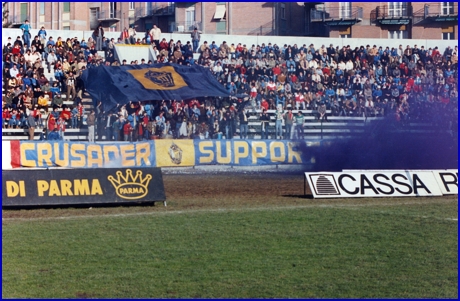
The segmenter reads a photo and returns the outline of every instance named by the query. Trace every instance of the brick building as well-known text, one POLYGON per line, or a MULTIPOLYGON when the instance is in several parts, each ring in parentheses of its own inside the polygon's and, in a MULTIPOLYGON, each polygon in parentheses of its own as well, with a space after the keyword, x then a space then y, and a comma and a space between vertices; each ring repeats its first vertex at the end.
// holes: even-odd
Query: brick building
POLYGON ((305 12, 303 2, 248 2, 148 2, 9 2, 4 6, 8 11, 8 27, 19 27, 25 19, 29 20, 33 28, 39 28, 44 25, 46 29, 67 30, 87 30, 94 29, 99 23, 108 31, 119 31, 133 24, 137 25, 137 31, 143 31, 150 28, 155 24, 164 32, 189 32, 196 26, 204 33, 215 34, 270 35, 304 35, 305 21, 305 12))
POLYGON ((303 30, 305 22, 303 3, 291 2, 181 2, 176 4, 176 22, 178 31, 190 31, 195 26, 205 33, 212 34, 251 35, 270 35, 293 36, 305 35, 303 30))
POLYGON ((6 27, 19 27, 25 19, 29 19, 33 28, 44 26, 48 29, 65 30, 92 30, 100 23, 108 31, 120 31, 127 26, 135 24, 138 32, 149 29, 155 24, 164 32, 190 32, 195 27, 207 34, 254 35, 304 36, 355 38, 371 38, 394 39, 408 38, 419 39, 458 39, 458 2, 436 2, 432 3, 418 2, 176 2, 7 2, 4 7, 8 12, 7 22, 2 22, 6 27))
POLYGON ((18 27, 23 23, 25 19, 29 20, 33 28, 39 28, 44 25, 46 29, 55 30, 90 30, 95 29, 99 23, 108 31, 121 31, 126 27, 133 25, 138 25, 138 30, 150 29, 155 24, 162 24, 162 31, 168 31, 168 24, 174 22, 175 12, 174 2, 7 2, 4 8, 8 10, 8 27, 18 27))
POLYGON ((320 36, 351 38, 371 38, 394 39, 408 38, 417 39, 437 39, 454 40, 458 39, 458 2, 437 2, 433 3, 419 2, 317 2, 315 3, 305 3, 308 17, 311 25, 320 36))

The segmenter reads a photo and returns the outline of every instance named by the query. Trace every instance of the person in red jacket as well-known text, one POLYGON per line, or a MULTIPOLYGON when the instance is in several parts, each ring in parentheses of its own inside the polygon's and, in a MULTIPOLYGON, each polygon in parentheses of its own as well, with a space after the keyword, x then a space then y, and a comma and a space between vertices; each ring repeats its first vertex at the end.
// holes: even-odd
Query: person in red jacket
POLYGON ((58 129, 59 135, 61 140, 64 140, 64 135, 66 126, 65 124, 65 120, 61 115, 57 121, 56 124, 56 128, 58 129))
POLYGON ((160 43, 160 49, 163 50, 168 50, 169 46, 169 44, 166 40, 166 38, 163 38, 161 42, 160 43))
POLYGON ((57 129, 57 126, 55 116, 54 118, 53 114, 49 114, 48 117, 47 128, 48 126, 48 131, 51 132, 55 129, 57 129))
POLYGON ((263 98, 261 104, 261 105, 262 110, 266 110, 265 111, 269 109, 269 104, 265 98, 263 98))
POLYGON ((68 107, 66 107, 61 111, 60 116, 60 117, 64 119, 64 121, 69 121, 71 117, 71 113, 68 107))
POLYGON ((124 139, 124 141, 131 141, 132 143, 132 133, 134 129, 133 128, 130 123, 131 122, 126 122, 123 127, 124 139))
POLYGON ((277 81, 277 77, 281 74, 281 70, 278 63, 277 65, 276 63, 275 68, 274 66, 272 70, 273 72, 274 79, 275 83, 277 81))
POLYGON ((9 110, 5 107, 3 110, 2 115, 2 128, 6 128, 8 125, 9 121, 11 118, 11 114, 9 110))

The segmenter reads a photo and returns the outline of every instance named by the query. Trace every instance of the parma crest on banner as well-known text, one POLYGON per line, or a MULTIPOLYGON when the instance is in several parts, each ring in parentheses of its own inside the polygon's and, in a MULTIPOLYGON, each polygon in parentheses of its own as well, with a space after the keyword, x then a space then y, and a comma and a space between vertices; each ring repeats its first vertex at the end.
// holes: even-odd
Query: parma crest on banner
POLYGON ((91 96, 98 101, 102 101, 103 111, 108 111, 114 108, 118 105, 122 105, 132 101, 167 100, 173 100, 190 99, 195 97, 214 96, 228 97, 229 95, 225 88, 213 77, 210 71, 198 65, 189 66, 185 66, 167 63, 164 64, 138 65, 114 66, 101 66, 89 68, 83 72, 82 77, 86 89, 91 96))

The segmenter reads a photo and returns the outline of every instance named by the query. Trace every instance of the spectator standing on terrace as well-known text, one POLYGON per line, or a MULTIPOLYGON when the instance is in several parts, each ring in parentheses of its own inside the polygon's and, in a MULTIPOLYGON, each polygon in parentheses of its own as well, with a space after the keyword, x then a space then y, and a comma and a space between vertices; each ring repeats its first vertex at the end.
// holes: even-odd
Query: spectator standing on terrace
POLYGON ((93 35, 92 36, 96 43, 96 51, 102 51, 102 47, 103 41, 104 31, 101 25, 100 25, 93 31, 93 35))
POLYGON ((323 119, 325 121, 327 121, 326 108, 326 106, 324 102, 321 102, 320 106, 319 106, 317 111, 318 113, 318 120, 321 120, 322 123, 323 119))
MULTIPOLYGON (((117 117, 110 112, 108 112, 105 124, 105 136, 107 141, 112 141, 113 139, 113 125, 115 122, 117 117)), ((117 137, 118 139, 118 134, 117 137)))
POLYGON ((240 139, 247 139, 248 137, 248 120, 247 113, 245 108, 242 108, 239 115, 240 127, 240 139))
MULTIPOLYGON (((123 118, 124 117, 120 116, 113 122, 112 126, 112 130, 114 141, 119 141, 120 134, 121 130, 123 127, 123 118)), ((115 114, 113 117, 116 118, 115 114)))
POLYGON ((304 139, 304 123, 305 119, 304 116, 300 110, 299 110, 297 115, 295 117, 295 122, 297 138, 300 139, 304 139))
POLYGON ((292 108, 290 107, 288 107, 288 111, 285 115, 284 117, 285 121, 285 132, 284 139, 292 139, 292 134, 293 136, 292 130, 294 118, 294 116, 292 112, 292 108))
POLYGON ((69 76, 67 78, 66 83, 67 89, 66 96, 66 100, 74 100, 76 95, 76 88, 75 90, 76 80, 74 76, 73 77, 73 72, 69 72, 69 76), (70 94, 72 94, 72 98, 70 98, 70 94))
POLYGON ((124 141, 128 141, 132 142, 133 138, 133 133, 134 129, 129 121, 126 121, 123 126, 124 141))
POLYGON ((90 142, 94 142, 95 134, 95 124, 96 118, 95 111, 93 110, 91 110, 89 115, 87 116, 88 134, 88 141, 90 142))
POLYGON ((29 24, 29 20, 25 20, 24 22, 25 23, 21 25, 20 28, 21 29, 23 33, 23 37, 24 45, 26 48, 30 48, 30 41, 31 35, 30 31, 31 29, 31 25, 29 24))
POLYGON ((270 117, 267 111, 267 109, 263 108, 262 111, 260 118, 261 124, 261 138, 264 139, 268 139, 268 130, 270 119, 270 117))
POLYGON ((29 140, 34 140, 34 133, 36 125, 35 117, 33 116, 32 112, 30 112, 27 118, 28 125, 29 129, 29 140))
POLYGON ((196 53, 199 46, 200 39, 201 37, 199 31, 198 32, 197 28, 196 26, 191 34, 192 41, 193 45, 193 53, 196 53))
POLYGON ((282 125, 284 114, 283 109, 281 105, 277 105, 277 108, 275 114, 275 139, 283 139, 283 134, 282 125))
POLYGON ((161 30, 156 26, 158 25, 153 25, 153 27, 150 31, 150 36, 151 34, 153 42, 156 45, 157 49, 160 49, 160 44, 161 30))
POLYGON ((125 27, 121 34, 121 39, 124 44, 129 44, 129 33, 127 28, 125 27))
POLYGON ((56 119, 54 115, 50 113, 48 116, 47 125, 48 133, 52 132, 53 130, 57 129, 56 123, 56 119))
POLYGON ((66 124, 65 119, 61 116, 57 119, 56 126, 59 132, 60 140, 64 140, 64 136, 66 124))
POLYGON ((45 45, 46 43, 46 39, 47 33, 44 26, 42 26, 38 33, 39 38, 42 45, 45 45))

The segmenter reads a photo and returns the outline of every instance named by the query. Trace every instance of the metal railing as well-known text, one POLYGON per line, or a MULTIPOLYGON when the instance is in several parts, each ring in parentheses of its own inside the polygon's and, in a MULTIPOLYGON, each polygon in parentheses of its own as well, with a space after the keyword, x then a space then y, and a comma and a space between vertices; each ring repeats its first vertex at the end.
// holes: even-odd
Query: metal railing
POLYGON ((439 16, 458 15, 458 5, 454 5, 454 2, 446 2, 453 5, 443 5, 443 3, 431 3, 425 4, 424 9, 424 17, 439 16))
POLYGON ((453 5, 443 5, 443 3, 429 3, 424 5, 424 7, 413 14, 414 20, 414 25, 425 20, 428 18, 437 17, 458 17, 458 5, 454 6, 452 2, 449 2, 453 5))
POLYGON ((24 20, 28 19, 30 20, 29 16, 26 16, 19 14, 15 15, 9 15, 8 18, 8 22, 11 24, 21 24, 25 21, 24 20))
POLYGON ((128 19, 130 25, 135 23, 141 18, 147 16, 145 8, 135 8, 134 12, 131 16, 131 13, 128 19))
POLYGON ((353 7, 350 9, 346 9, 338 7, 334 7, 332 8, 328 8, 324 10, 320 10, 312 9, 310 12, 310 18, 312 22, 317 21, 322 21, 334 19, 363 19, 363 7, 353 7))
POLYGON ((267 35, 274 35, 274 26, 273 21, 270 21, 256 28, 252 29, 240 29, 238 30, 238 34, 242 34, 262 36, 267 35), (245 33, 240 33, 243 32, 245 33))
POLYGON ((197 30, 202 31, 202 23, 199 21, 186 21, 184 22, 171 22, 169 26, 170 33, 171 32, 189 32, 193 31, 196 26, 197 30))
POLYGON ((386 5, 382 6, 378 6, 373 10, 371 12, 370 18, 371 22, 375 22, 378 19, 402 18, 407 18, 412 16, 412 6, 404 2, 403 1, 403 5, 398 7, 390 7, 386 5))
POLYGON ((160 7, 153 7, 151 13, 151 15, 157 16, 160 15, 171 15, 175 14, 175 4, 171 4, 166 6, 160 7))
POLYGON ((115 11, 105 10, 104 11, 100 11, 98 14, 97 19, 101 21, 106 20, 120 19, 122 18, 122 14, 120 10, 115 11))

